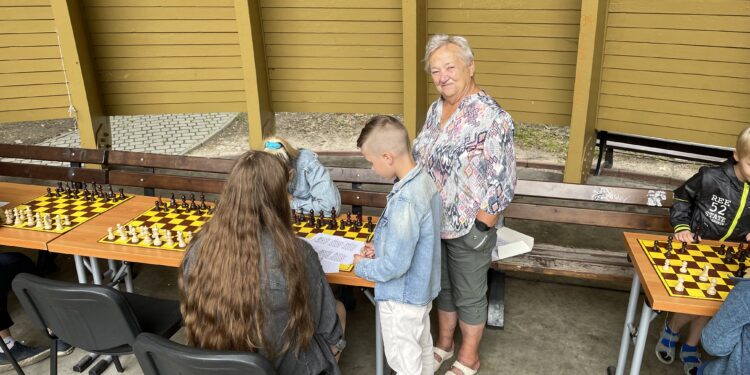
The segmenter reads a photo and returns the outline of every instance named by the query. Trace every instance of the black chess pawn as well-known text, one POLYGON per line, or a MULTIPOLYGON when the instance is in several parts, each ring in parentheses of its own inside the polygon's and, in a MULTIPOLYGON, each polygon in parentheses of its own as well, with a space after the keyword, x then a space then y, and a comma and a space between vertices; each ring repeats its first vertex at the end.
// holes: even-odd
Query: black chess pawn
POLYGON ((176 199, 174 193, 171 193, 170 201, 170 205, 169 207, 173 209, 177 207, 177 204, 176 199))
POLYGON ((65 191, 66 198, 71 199, 72 197, 72 192, 69 186, 66 186, 65 191))
POLYGON ((372 217, 370 216, 368 216, 367 220, 367 224, 368 232, 372 232, 374 228, 373 222, 372 221, 372 217))
POLYGON ((191 201, 189 209, 192 211, 194 211, 198 210, 198 206, 196 204, 194 197, 193 198, 191 201))
POLYGON ((51 188, 49 187, 47 187, 46 192, 47 190, 46 197, 51 197, 52 195, 51 188))
POLYGON ((111 183, 108 187, 108 196, 111 198, 115 198, 116 196, 111 185, 111 183))
POLYGON ((723 256, 726 252, 726 248, 725 244, 720 244, 718 251, 717 249, 717 254, 721 256, 723 256))
POLYGON ((747 268, 746 264, 741 262, 737 271, 735 274, 736 277, 743 278, 747 268))
POLYGON ((683 253, 687 250, 687 242, 683 241, 681 244, 680 252, 683 253))
POLYGON ((156 199, 154 207, 157 212, 161 211, 161 203, 158 199, 157 201, 156 199))
POLYGON ((335 230, 337 227, 336 219, 334 218, 332 218, 328 220, 328 225, 327 229, 331 230, 335 230))
POLYGON ((363 224, 363 220, 362 213, 360 212, 358 212, 356 217, 357 221, 356 222, 358 227, 361 227, 363 224))
POLYGON ((120 188, 119 191, 119 199, 122 200, 126 199, 126 197, 124 193, 124 189, 122 188, 120 188))
POLYGON ((337 216, 337 212, 335 207, 332 207, 331 210, 331 217, 335 219, 337 216))
POLYGON ((746 259, 746 254, 744 251, 740 251, 739 253, 738 251, 738 262, 743 265, 746 259))
POLYGON ((189 206, 187 202, 186 196, 183 194, 180 199, 181 199, 181 204, 179 205, 183 208, 187 209, 189 206))
POLYGON ((347 212, 346 217, 346 224, 347 226, 351 226, 352 224, 351 216, 351 212, 347 212))
POLYGON ((733 255, 734 255, 732 250, 731 248, 726 251, 725 263, 734 263, 734 259, 733 255))
POLYGON ((201 193, 200 198, 200 203, 201 201, 200 208, 202 210, 206 210, 205 198, 205 194, 203 193, 201 193))
POLYGON ((339 224, 339 230, 344 230, 346 229, 345 225, 345 221, 343 220, 341 220, 339 224))

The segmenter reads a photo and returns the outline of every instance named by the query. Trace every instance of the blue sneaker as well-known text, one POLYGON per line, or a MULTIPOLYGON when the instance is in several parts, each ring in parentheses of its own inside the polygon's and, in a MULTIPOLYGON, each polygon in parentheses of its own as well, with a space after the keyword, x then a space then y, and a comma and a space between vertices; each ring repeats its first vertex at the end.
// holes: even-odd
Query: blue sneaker
MULTIPOLYGON (((16 360, 21 367, 27 366, 43 360, 49 357, 50 351, 48 347, 44 348, 30 347, 23 344, 16 340, 13 347, 9 350, 11 354, 16 360)), ((12 369, 12 364, 11 362, 5 353, 0 353, 0 371, 4 371, 12 369)))
POLYGON ((672 331, 669 327, 668 323, 665 321, 664 328, 658 341, 655 350, 658 360, 665 364, 672 364, 675 358, 676 348, 679 338, 679 334, 672 331))
POLYGON ((74 351, 75 347, 72 346, 66 342, 61 340, 59 340, 57 346, 57 353, 58 357, 65 356, 70 354, 74 351))

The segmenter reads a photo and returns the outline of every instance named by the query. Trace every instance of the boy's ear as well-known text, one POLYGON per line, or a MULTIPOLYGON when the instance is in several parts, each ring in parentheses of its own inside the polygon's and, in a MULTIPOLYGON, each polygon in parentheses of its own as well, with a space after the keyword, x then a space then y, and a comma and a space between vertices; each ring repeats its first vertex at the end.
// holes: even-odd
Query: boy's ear
POLYGON ((386 161, 387 164, 390 165, 393 163, 393 156, 391 153, 385 152, 387 153, 383 153, 381 157, 382 157, 384 161, 386 161))

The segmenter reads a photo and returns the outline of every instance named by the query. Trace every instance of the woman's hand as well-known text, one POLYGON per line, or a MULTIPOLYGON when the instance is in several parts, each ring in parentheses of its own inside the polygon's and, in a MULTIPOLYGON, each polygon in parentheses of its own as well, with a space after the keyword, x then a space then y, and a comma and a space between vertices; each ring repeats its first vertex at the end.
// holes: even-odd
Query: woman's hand
POLYGON ((497 222, 499 214, 498 216, 497 214, 493 215, 489 214, 484 211, 480 210, 477 214, 476 219, 484 223, 489 227, 494 227, 497 222))

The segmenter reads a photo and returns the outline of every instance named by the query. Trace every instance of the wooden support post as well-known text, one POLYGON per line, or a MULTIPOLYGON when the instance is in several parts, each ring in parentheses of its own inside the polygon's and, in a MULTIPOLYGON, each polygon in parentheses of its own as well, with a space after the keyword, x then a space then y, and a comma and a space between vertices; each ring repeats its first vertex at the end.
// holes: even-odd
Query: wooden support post
POLYGON ((81 147, 94 149, 103 148, 111 148, 112 141, 109 120, 104 112, 99 91, 94 63, 90 51, 82 2, 78 0, 51 0, 51 4, 62 53, 62 58, 68 82, 72 104, 75 109, 74 115, 77 119, 77 123, 81 143, 81 147))
POLYGON ((426 0, 403 0, 402 5, 403 70, 403 108, 404 124, 410 137, 413 141, 423 125, 428 106, 427 99, 427 82, 422 60, 426 44, 427 30, 427 11, 426 0))
POLYGON ((596 143, 596 122, 605 35, 608 0, 582 0, 575 83, 572 109, 569 144, 563 180, 568 183, 584 183, 589 175, 596 143))
POLYGON ((268 76, 266 67, 262 25, 259 1, 251 0, 234 0, 240 44, 244 80, 244 84, 247 107, 247 118, 249 129, 249 142, 252 149, 262 149, 262 138, 273 133, 275 128, 275 118, 271 106, 268 76))

